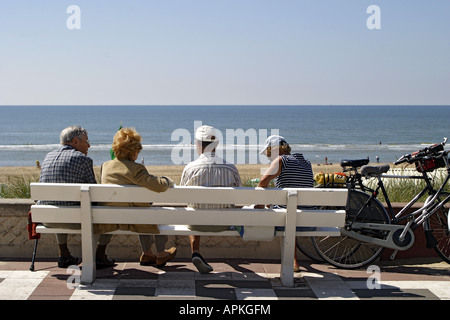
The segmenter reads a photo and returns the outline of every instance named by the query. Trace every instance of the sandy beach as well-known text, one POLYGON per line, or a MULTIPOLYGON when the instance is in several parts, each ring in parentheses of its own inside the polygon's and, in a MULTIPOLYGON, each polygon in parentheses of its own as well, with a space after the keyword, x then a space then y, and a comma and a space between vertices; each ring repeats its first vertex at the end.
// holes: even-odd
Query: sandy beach
MULTIPOLYGON (((16 181, 19 179, 23 179, 28 182, 34 182, 39 180, 40 169, 36 167, 0 167, 0 184, 7 184, 16 181)), ((155 176, 167 176, 173 179, 177 184, 179 183, 184 165, 168 165, 166 166, 147 166, 148 171, 155 176)), ((236 165, 243 181, 249 180, 255 178, 259 178, 268 166, 269 165, 251 164, 244 164, 242 165, 236 165)), ((339 164, 326 165, 324 164, 313 164, 313 170, 314 174, 320 172, 329 173, 340 172, 343 170, 339 164)), ((98 179, 100 176, 100 167, 96 166, 94 170, 98 179)))

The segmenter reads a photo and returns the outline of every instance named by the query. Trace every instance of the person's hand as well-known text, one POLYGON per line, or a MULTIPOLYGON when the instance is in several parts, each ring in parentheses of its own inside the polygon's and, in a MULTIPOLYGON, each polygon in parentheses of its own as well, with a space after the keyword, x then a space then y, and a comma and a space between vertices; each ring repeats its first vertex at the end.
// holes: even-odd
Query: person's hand
POLYGON ((169 187, 169 188, 173 188, 174 186, 174 181, 170 178, 163 176, 165 177, 161 177, 167 180, 169 187))

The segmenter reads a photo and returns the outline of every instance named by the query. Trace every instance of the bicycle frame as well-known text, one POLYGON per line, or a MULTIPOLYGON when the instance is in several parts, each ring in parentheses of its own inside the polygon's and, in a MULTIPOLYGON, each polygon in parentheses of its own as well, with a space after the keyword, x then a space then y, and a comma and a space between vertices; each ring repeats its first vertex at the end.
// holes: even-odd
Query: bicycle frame
MULTIPOLYGON (((380 245, 396 250, 405 250, 410 248, 414 241, 413 231, 421 225, 424 225, 428 218, 445 205, 450 199, 450 193, 444 191, 445 186, 450 179, 448 162, 446 158, 447 175, 440 187, 436 192, 426 172, 422 172, 422 176, 403 176, 379 174, 370 176, 378 179, 377 188, 373 189, 362 184, 362 175, 358 173, 357 168, 351 168, 356 172, 350 177, 348 189, 360 189, 365 192, 370 192, 371 194, 367 201, 361 208, 359 212, 362 212, 367 205, 376 198, 381 190, 386 202, 387 207, 386 211, 390 221, 390 225, 382 225, 370 223, 370 226, 365 226, 364 223, 353 223, 352 226, 358 228, 358 227, 376 230, 383 230, 389 233, 385 240, 369 239, 369 237, 361 235, 353 235, 357 238, 363 241, 378 243, 380 245), (383 182, 381 178, 396 178, 417 179, 424 180, 426 184, 424 188, 407 204, 396 214, 395 214, 391 203, 383 182), (411 208, 416 203, 428 192, 429 196, 423 206, 411 213, 406 214, 411 208), (407 237, 409 233, 409 244, 400 246, 396 243, 403 243, 407 237), (439 195, 448 195, 445 199, 441 201, 439 195), (402 230, 400 235, 393 235, 393 233, 401 232, 397 230, 402 230), (405 225, 400 222, 407 220, 405 225), (435 203, 438 199, 438 204, 435 203)), ((425 225, 423 230, 427 231, 425 225)))
POLYGON ((345 172, 351 172, 348 178, 347 185, 349 196, 347 207, 347 215, 345 227, 340 229, 341 233, 340 237, 313 238, 313 244, 322 259, 338 267, 351 268, 357 268, 365 265, 376 259, 384 248, 394 249, 390 258, 394 259, 397 252, 407 250, 414 244, 415 238, 414 232, 421 224, 425 232, 426 244, 428 248, 433 248, 441 257, 445 261, 450 263, 450 232, 448 210, 443 208, 450 200, 450 191, 448 187, 450 178, 449 151, 444 150, 447 138, 440 144, 435 144, 411 154, 406 154, 393 163, 397 165, 403 163, 414 164, 417 171, 422 174, 418 176, 388 175, 389 165, 371 166, 364 160, 342 160, 341 165, 345 172), (383 178, 393 178, 420 179, 426 182, 418 188, 420 189, 405 206, 395 213, 390 199, 388 195, 388 183, 383 178), (446 168, 445 175, 436 182, 430 174, 439 168, 446 168), (382 204, 378 199, 380 192, 384 195, 386 204, 382 204), (362 178, 376 178, 371 184, 367 184, 362 178), (426 196, 426 201, 418 207, 414 206, 426 196), (357 172, 361 167, 361 173, 357 172))
POLYGON ((411 229, 414 230, 424 223, 434 212, 446 204, 450 199, 450 193, 443 190, 450 179, 449 170, 447 168, 447 175, 440 187, 436 192, 427 174, 423 171, 422 176, 406 176, 384 175, 378 177, 379 181, 379 186, 381 189, 385 198, 389 210, 388 212, 391 218, 391 223, 395 224, 399 224, 401 221, 408 220, 412 221, 410 225, 411 229), (395 215, 393 213, 393 209, 381 178, 397 178, 420 179, 425 181, 426 185, 410 202, 395 215), (422 207, 411 213, 406 215, 404 214, 422 197, 428 192, 429 197, 422 207), (435 204, 436 199, 440 202, 430 211, 428 210, 432 204, 435 204), (439 200, 439 195, 448 195, 443 201, 439 200), (413 221, 412 218, 416 218, 413 221))

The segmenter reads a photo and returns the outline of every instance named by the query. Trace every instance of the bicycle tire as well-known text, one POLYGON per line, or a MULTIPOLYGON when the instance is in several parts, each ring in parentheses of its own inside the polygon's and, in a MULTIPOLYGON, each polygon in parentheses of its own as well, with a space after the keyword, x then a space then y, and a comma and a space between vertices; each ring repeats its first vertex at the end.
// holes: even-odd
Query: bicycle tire
POLYGON ((313 243, 313 241, 312 237, 297 237, 296 245, 298 250, 304 255, 308 258, 316 262, 321 263, 325 262, 325 261, 317 251, 313 243))
POLYGON ((449 210, 441 207, 425 221, 424 229, 426 233, 428 229, 436 240, 436 244, 433 248, 442 259, 446 262, 450 264, 450 235, 448 215, 449 210))
MULTIPOLYGON (((384 247, 354 239, 343 235, 334 237, 313 237, 313 243, 317 251, 322 258, 329 263, 339 268, 352 269, 363 267, 377 258, 381 253, 384 247)), ((358 190, 351 189, 349 193, 349 200, 346 212, 346 224, 351 225, 352 221, 390 224, 390 220, 385 208, 377 199, 373 199, 365 206, 371 196, 366 193, 358 190)), ((383 239, 387 236, 385 232, 375 232, 371 230, 362 230, 358 232, 368 235, 383 239)))
MULTIPOLYGON (((299 251, 303 254, 308 258, 318 263, 322 263, 326 262, 318 252, 313 242, 314 241, 313 237, 302 237, 299 239, 300 237, 297 237, 296 245, 299 251)), ((339 207, 321 207, 321 209, 335 210, 339 207)), ((340 208, 340 206, 339 209, 345 210, 345 207, 340 208)), ((316 237, 316 239, 323 238, 321 237, 316 237)))

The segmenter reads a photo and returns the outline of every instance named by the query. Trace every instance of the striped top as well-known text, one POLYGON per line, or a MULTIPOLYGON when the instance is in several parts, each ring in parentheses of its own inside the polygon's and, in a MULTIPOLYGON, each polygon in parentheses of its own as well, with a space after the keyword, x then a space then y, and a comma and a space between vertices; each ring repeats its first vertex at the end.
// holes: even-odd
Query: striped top
POLYGON ((276 188, 312 188, 314 185, 313 174, 311 165, 310 161, 305 159, 302 154, 295 154, 291 155, 281 155, 282 165, 281 173, 276 179, 276 188))
MULTIPOLYGON (((227 163, 222 159, 210 153, 205 153, 200 155, 198 159, 190 163, 184 168, 181 179, 180 185, 185 186, 224 187, 241 187, 241 181, 238 170, 235 165, 227 163)), ((230 207, 228 205, 212 204, 189 204, 190 207, 205 209, 220 208, 230 207)))

